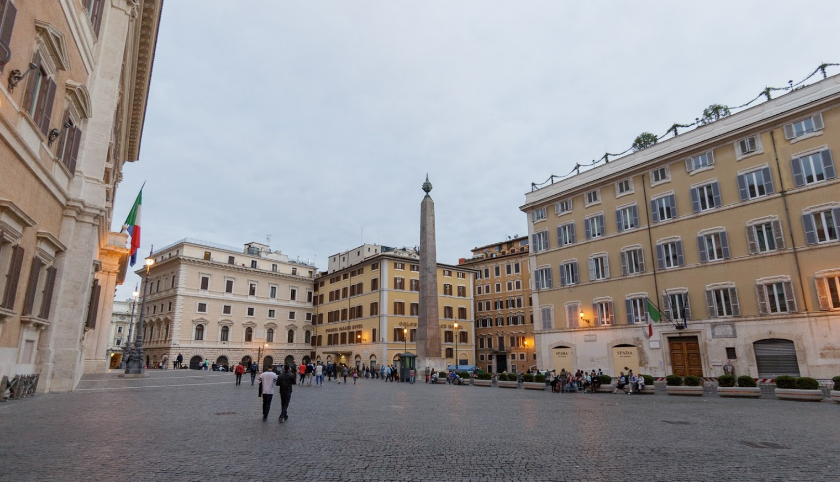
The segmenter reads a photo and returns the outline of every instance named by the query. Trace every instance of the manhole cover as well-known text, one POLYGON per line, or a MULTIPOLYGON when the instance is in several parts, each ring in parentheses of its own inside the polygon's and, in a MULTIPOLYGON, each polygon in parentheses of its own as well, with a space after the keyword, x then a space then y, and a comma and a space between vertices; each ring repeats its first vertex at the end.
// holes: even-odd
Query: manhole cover
POLYGON ((233 415, 237 413, 232 411, 230 412, 216 412, 215 415, 233 415))
POLYGON ((760 442, 744 441, 740 441, 740 443, 747 446, 752 448, 775 449, 789 449, 789 447, 769 442, 760 442))
POLYGON ((662 420, 662 422, 674 425, 688 425, 692 424, 690 422, 682 421, 674 421, 662 420))

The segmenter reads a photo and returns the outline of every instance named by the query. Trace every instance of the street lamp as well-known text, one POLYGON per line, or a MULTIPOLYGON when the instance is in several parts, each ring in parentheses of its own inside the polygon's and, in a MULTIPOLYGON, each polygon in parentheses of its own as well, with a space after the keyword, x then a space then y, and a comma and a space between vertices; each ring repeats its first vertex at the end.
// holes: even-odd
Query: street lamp
POLYGON ((580 321, 585 322, 589 325, 591 325, 591 320, 587 319, 584 318, 584 314, 583 311, 580 311, 579 314, 580 321))
POLYGON ((138 375, 144 373, 143 354, 143 330, 145 310, 149 278, 150 268, 154 264, 154 260, 151 256, 153 251, 150 249, 150 256, 146 260, 146 271, 143 283, 143 292, 144 296, 141 304, 141 308, 137 325, 138 329, 133 346, 130 352, 129 360, 125 370, 125 374, 131 374, 138 375))
POLYGON ((269 345, 267 344, 269 343, 266 343, 259 347, 258 348, 258 359, 257 363, 258 367, 260 366, 261 362, 260 363, 261 357, 261 350, 264 346, 267 349, 269 345))
POLYGON ((404 353, 408 352, 407 351, 407 337, 408 329, 406 328, 403 329, 404 337, 404 353))
POLYGON ((455 352, 455 361, 456 373, 459 369, 458 352, 458 342, 459 324, 456 322, 454 325, 455 345, 456 343, 455 352))
POLYGON ((139 295, 136 284, 135 289, 132 293, 133 298, 130 317, 130 325, 128 335, 125 341, 123 348, 123 354, 121 359, 120 368, 125 369, 127 365, 128 359, 130 355, 130 347, 132 343, 131 338, 132 338, 133 320, 137 298, 139 295))

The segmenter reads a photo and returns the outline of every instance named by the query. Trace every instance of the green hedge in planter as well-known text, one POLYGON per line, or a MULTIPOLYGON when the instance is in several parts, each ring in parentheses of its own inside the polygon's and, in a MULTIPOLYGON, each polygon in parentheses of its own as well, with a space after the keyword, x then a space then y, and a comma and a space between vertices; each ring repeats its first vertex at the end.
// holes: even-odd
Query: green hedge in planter
POLYGON ((529 373, 525 373, 527 374, 524 374, 523 379, 524 382, 533 382, 534 380, 534 375, 529 373))
POLYGON ((447 377, 447 373, 442 371, 441 370, 438 374, 438 377, 441 378, 445 378, 447 377))
POLYGON ((757 385, 755 380, 750 376, 746 375, 742 375, 737 378, 737 383, 739 387, 756 387, 757 385))
POLYGON ((508 373, 507 376, 506 380, 515 382, 518 381, 518 377, 516 373, 508 373))
POLYGON ((462 378, 466 379, 470 377, 470 375, 468 372, 464 371, 459 371, 457 372, 456 372, 459 377, 462 378))
POLYGON ((672 374, 673 375, 670 375, 666 376, 666 385, 669 386, 680 386, 683 384, 683 380, 680 376, 672 374))
POLYGON ((736 380, 734 376, 732 375, 724 375, 719 377, 718 378, 718 383, 719 387, 734 387, 735 385, 736 380))
POLYGON ((477 375, 476 378, 480 380, 491 380, 492 376, 492 374, 487 372, 482 372, 477 375))
POLYGON ((608 385, 612 383, 612 377, 608 375, 603 375, 603 373, 600 377, 602 386, 603 385, 608 385))
POLYGON ((545 383, 546 379, 545 375, 541 374, 538 374, 534 375, 534 381, 538 383, 545 383))
POLYGON ((784 375, 775 378, 776 388, 787 389, 792 389, 796 388, 796 378, 788 375, 784 375))
POLYGON ((644 379, 646 387, 647 386, 654 386, 654 377, 653 377, 649 375, 642 375, 640 376, 644 379))
POLYGON ((819 383, 816 379, 808 377, 801 377, 796 379, 795 385, 796 389, 805 390, 819 390, 819 383))
POLYGON ((834 387, 833 389, 837 391, 840 391, 840 376, 837 376, 832 379, 834 383, 834 387))
POLYGON ((684 379, 684 384, 687 386, 700 386, 701 384, 701 380, 699 377, 693 376, 686 376, 684 379))

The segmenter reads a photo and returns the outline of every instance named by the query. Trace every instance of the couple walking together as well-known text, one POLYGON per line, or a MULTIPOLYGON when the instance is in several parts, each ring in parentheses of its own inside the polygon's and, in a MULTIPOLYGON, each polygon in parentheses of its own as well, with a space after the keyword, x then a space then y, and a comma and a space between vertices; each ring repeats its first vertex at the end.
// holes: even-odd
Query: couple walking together
POLYGON ((295 381, 295 376, 288 365, 284 365, 283 372, 278 375, 267 368, 260 376, 260 386, 259 395, 263 401, 263 421, 267 420, 274 393, 274 386, 277 385, 281 401, 281 413, 278 422, 283 423, 289 419, 287 411, 295 381))

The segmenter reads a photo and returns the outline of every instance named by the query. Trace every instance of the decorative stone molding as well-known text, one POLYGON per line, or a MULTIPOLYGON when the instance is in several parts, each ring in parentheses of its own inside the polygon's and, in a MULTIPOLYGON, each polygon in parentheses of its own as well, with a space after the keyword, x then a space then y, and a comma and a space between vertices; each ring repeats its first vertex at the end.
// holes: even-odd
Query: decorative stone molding
POLYGON ((66 91, 72 105, 76 110, 80 118, 90 118, 92 115, 91 106, 92 104, 89 92, 85 85, 75 82, 71 80, 67 80, 65 84, 66 91))
POLYGON ((70 63, 65 40, 64 34, 53 25, 43 21, 36 19, 35 23, 36 31, 47 48, 47 52, 52 59, 57 69, 66 70, 70 70, 70 63))

